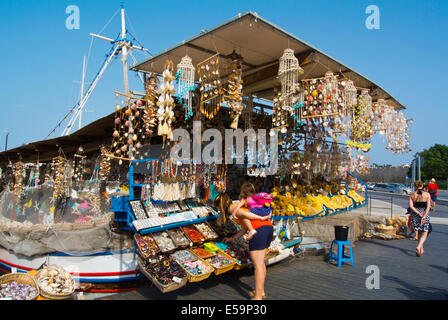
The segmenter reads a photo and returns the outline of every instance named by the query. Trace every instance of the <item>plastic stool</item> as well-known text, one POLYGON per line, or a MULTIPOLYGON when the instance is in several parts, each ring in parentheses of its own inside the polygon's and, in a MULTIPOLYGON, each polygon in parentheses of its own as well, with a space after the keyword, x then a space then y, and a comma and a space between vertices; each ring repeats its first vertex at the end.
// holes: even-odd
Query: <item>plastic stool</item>
POLYGON ((346 241, 333 240, 330 247, 328 262, 329 264, 331 259, 337 261, 338 268, 340 268, 343 262, 347 262, 351 261, 352 265, 353 266, 354 266, 353 255, 352 247, 350 241, 346 240, 346 241), (344 246, 348 244, 350 251, 350 256, 346 256, 344 253, 344 246), (332 253, 333 246, 335 243, 338 247, 337 255, 332 253))

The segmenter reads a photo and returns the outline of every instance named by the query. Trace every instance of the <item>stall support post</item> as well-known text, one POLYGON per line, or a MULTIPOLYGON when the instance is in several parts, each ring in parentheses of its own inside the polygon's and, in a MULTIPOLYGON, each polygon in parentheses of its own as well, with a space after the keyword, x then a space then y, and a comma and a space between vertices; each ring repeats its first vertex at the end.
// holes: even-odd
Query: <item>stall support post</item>
POLYGON ((393 196, 391 196, 391 219, 393 215, 393 196))
POLYGON ((133 163, 131 160, 130 164, 129 173, 129 194, 130 200, 133 200, 134 198, 134 194, 133 187, 134 183, 133 174, 133 163))

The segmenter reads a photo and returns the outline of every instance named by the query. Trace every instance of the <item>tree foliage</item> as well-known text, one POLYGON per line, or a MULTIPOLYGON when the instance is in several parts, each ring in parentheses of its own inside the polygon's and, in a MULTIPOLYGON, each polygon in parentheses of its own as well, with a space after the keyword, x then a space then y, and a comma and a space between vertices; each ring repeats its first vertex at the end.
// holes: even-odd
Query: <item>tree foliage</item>
POLYGON ((435 144, 435 145, 419 153, 421 158, 423 159, 423 164, 421 167, 421 179, 424 181, 433 178, 437 180, 446 180, 448 177, 448 146, 439 144, 435 144))

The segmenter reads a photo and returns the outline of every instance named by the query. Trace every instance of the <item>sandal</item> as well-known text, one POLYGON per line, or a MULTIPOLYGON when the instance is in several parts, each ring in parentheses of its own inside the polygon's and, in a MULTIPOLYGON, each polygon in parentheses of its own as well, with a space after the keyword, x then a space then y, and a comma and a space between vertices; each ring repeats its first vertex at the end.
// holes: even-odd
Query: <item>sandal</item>
MULTIPOLYGON (((255 296, 255 291, 249 291, 248 293, 251 298, 253 299, 255 296)), ((263 294, 262 299, 266 299, 266 295, 264 295, 263 294)))

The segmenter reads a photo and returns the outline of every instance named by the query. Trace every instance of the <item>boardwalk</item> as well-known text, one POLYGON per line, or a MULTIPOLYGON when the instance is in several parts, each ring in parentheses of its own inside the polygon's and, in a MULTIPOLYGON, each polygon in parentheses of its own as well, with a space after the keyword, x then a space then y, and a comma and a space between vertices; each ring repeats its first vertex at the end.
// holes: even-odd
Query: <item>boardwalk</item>
MULTIPOLYGON (((339 269, 334 265, 328 265, 320 256, 288 259, 268 267, 268 274, 266 284, 267 299, 282 300, 313 299, 344 299, 383 300, 396 299, 400 300, 419 299, 447 299, 448 291, 448 250, 447 246, 448 232, 448 224, 435 224, 432 232, 425 247, 425 255, 419 258, 415 256, 415 251, 416 242, 408 239, 387 241, 379 240, 364 240, 355 242, 354 254, 355 266, 345 265, 339 269), (366 268, 370 265, 377 265, 380 271, 380 289, 368 290, 365 285, 367 275, 366 268)), ((158 300, 162 299, 195 300, 219 300, 223 299, 240 300, 248 299, 247 292, 253 288, 253 280, 252 269, 237 271, 233 270, 225 274, 218 276, 213 275, 208 279, 198 283, 190 283, 185 287, 171 293, 161 294, 154 286, 148 286, 136 291, 109 296, 105 299, 128 300, 158 300)), ((448 215, 442 212, 443 217, 448 215)), ((448 206, 443 209, 448 211, 448 206)))

